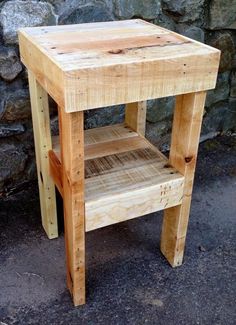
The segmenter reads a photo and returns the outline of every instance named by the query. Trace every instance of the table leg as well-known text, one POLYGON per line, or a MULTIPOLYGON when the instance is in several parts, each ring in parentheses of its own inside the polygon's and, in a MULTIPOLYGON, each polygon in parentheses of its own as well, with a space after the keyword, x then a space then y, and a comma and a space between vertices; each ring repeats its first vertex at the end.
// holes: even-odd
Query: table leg
POLYGON ((35 149, 37 168, 39 190, 42 221, 42 224, 47 234, 50 239, 58 237, 56 204, 55 187, 49 173, 49 164, 48 151, 52 149, 49 110, 47 93, 37 81, 33 73, 29 69, 28 73, 31 104, 32 116, 34 135, 35 149))
POLYGON ((204 106, 206 93, 204 92, 198 92, 177 96, 172 132, 172 136, 169 163, 185 176, 184 191, 183 200, 181 205, 164 210, 164 216, 161 239, 161 250, 164 255, 172 266, 174 267, 182 264, 187 230, 190 208, 192 191, 197 155, 204 106))
POLYGON ((125 124, 138 133, 144 136, 145 136, 146 116, 146 112, 147 102, 145 101, 139 101, 141 102, 137 102, 126 104, 125 111, 125 124))
POLYGON ((61 145, 62 176, 63 188, 64 219, 65 229, 66 254, 67 262, 67 281, 68 287, 73 297, 74 305, 81 305, 85 303, 85 221, 84 192, 84 129, 83 112, 65 113, 63 108, 59 108, 60 141, 61 145))

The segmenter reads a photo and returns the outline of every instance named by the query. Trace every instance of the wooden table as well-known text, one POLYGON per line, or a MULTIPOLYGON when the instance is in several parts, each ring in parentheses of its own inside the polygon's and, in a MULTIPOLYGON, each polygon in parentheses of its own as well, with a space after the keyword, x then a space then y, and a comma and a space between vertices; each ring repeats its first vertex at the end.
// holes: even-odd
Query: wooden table
POLYGON ((159 210, 164 210, 164 218, 161 239, 161 251, 173 267, 181 265, 183 257, 200 132, 205 100, 206 91, 215 87, 220 55, 218 50, 139 19, 132 20, 60 26, 24 28, 19 31, 20 52, 22 61, 28 70, 39 186, 42 221, 43 226, 49 238, 58 237, 57 227, 56 204, 54 183, 62 196, 64 204, 65 235, 67 262, 67 283, 75 305, 85 304, 85 232, 147 214, 159 210), (176 95, 176 100, 169 160, 145 138, 146 100, 176 95), (126 103, 125 121, 121 124, 92 129, 84 131, 84 110, 126 103), (48 99, 48 94, 58 103, 60 137, 51 138, 48 99))

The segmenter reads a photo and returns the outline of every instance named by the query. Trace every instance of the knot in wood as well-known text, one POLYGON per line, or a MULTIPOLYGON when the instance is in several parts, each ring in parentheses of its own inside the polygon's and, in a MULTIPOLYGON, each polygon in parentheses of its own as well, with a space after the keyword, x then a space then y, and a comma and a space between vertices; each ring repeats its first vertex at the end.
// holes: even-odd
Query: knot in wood
POLYGON ((191 156, 189 157, 185 157, 185 161, 186 163, 190 163, 192 161, 193 157, 191 156))

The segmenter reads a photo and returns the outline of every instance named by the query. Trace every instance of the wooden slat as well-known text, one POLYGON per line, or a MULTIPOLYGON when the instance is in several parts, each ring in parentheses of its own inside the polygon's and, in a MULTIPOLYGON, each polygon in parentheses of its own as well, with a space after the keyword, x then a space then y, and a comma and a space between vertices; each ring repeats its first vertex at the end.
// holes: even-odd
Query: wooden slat
POLYGON ((130 103, 126 105, 125 112, 125 122, 128 126, 139 134, 145 136, 146 118, 147 102, 145 101, 141 101, 143 102, 130 103))
POLYGON ((86 194, 92 199, 86 202, 86 231, 88 231, 116 223, 134 218, 172 206, 178 205, 182 202, 183 188, 183 178, 180 174, 162 173, 163 168, 158 164, 152 164, 143 166, 120 172, 110 175, 97 182, 93 179, 93 184, 86 183, 88 191, 92 186, 92 193, 86 194), (94 191, 97 186, 98 191, 94 191), (114 183, 116 181, 116 189, 114 183))
POLYGON ((204 92, 200 92, 179 96, 177 96, 172 133, 172 137, 169 163, 185 176, 183 201, 181 205, 165 210, 162 230, 161 243, 161 251, 173 267, 182 264, 190 209, 191 198, 196 162, 199 140, 206 93, 204 92))
MULTIPOLYGON (((180 204, 182 202, 183 190, 183 176, 174 169, 169 166, 167 158, 145 139, 134 132, 129 133, 127 127, 118 125, 108 127, 99 129, 92 129, 94 144, 85 145, 85 155, 88 154, 85 158, 85 207, 86 231, 88 231, 115 223, 133 218, 165 208, 180 204), (111 141, 110 135, 115 134, 118 128, 120 139, 111 141), (103 130, 109 137, 107 143, 101 135, 103 130), (93 154, 87 149, 93 146, 93 154)), ((52 173, 56 184, 61 184, 59 173, 52 173)), ((57 156, 52 158, 51 163, 54 164, 54 160, 58 161, 58 157, 60 157, 60 149, 57 145, 57 156)), ((91 143, 90 132, 85 131, 85 140, 88 133, 89 135, 89 141, 84 141, 91 143)))
POLYGON ((58 158, 58 157, 53 150, 51 150, 48 152, 49 158, 49 166, 50 174, 53 179, 56 186, 62 197, 63 197, 63 193, 62 176, 62 169, 61 162, 58 158))
POLYGON ((125 138, 123 139, 110 141, 98 144, 88 145, 85 148, 85 154, 86 160, 89 159, 106 156, 111 155, 117 153, 124 152, 137 149, 142 148, 146 146, 146 144, 145 140, 140 139, 140 137, 136 136, 135 137, 125 138))
POLYGON ((58 237, 57 220, 56 205, 55 188, 52 180, 49 174, 49 166, 48 151, 52 149, 51 135, 50 130, 50 122, 48 102, 48 97, 46 92, 39 84, 35 78, 34 74, 29 69, 28 73, 31 104, 33 126, 34 130, 34 138, 36 159, 39 189, 41 210, 42 224, 49 239, 58 237))
POLYGON ((215 88, 220 51, 198 42, 144 21, 138 19, 119 22, 100 23, 66 26, 31 28, 20 29, 19 35, 21 58, 25 65, 36 74, 37 78, 51 96, 68 112, 78 111, 119 104, 139 102, 144 100, 193 92, 215 88))
MULTIPOLYGON (((146 142, 141 140, 138 136, 136 132, 132 131, 129 127, 127 127, 123 124, 118 124, 104 127, 85 130, 85 160, 90 159, 105 156, 103 155, 113 154, 117 152, 124 152, 128 150, 134 150, 146 146, 146 142)), ((59 136, 53 136, 53 149, 60 161, 60 145, 59 136)))
POLYGON ((147 143, 146 146, 135 150, 125 151, 126 152, 121 151, 117 153, 104 156, 100 157, 95 157, 91 159, 86 160, 85 167, 85 177, 88 178, 105 174, 120 170, 125 167, 128 168, 141 165, 150 163, 155 161, 159 158, 156 151, 151 148, 152 147, 147 147, 147 143))
POLYGON ((129 127, 127 127, 122 123, 110 126, 106 126, 98 128, 94 128, 86 130, 85 131, 85 145, 87 145, 106 142, 108 141, 124 139, 125 138, 129 138, 137 135, 136 132, 132 131, 129 127))
MULTIPOLYGON (((137 133, 133 131, 128 127, 125 126, 124 123, 120 123, 122 124, 118 124, 101 127, 97 128, 93 128, 85 130, 85 146, 92 144, 98 144, 114 140, 118 140, 135 136, 137 136, 137 133)), ((58 152, 60 147, 60 145, 59 136, 55 136, 51 139, 53 140, 53 145, 54 151, 58 152)))
POLYGON ((62 175, 64 212, 65 236, 66 246, 67 268, 67 281, 68 287, 72 295, 73 299, 75 305, 80 305, 85 303, 85 231, 84 208, 84 135, 83 112, 78 112, 71 114, 65 113, 63 108, 59 108, 59 120, 61 143, 62 175))

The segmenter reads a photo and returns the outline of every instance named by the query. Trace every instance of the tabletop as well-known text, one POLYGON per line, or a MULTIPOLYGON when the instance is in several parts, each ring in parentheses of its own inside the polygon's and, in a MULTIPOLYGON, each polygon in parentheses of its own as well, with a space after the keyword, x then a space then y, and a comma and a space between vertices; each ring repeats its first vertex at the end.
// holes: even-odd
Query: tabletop
POLYGON ((66 112, 71 112, 118 104, 131 102, 210 89, 215 87, 217 73, 219 62, 220 51, 211 47, 140 19, 118 21, 82 24, 24 28, 19 31, 19 38, 21 58, 28 69, 32 70, 37 79, 58 104, 64 107, 66 112))

